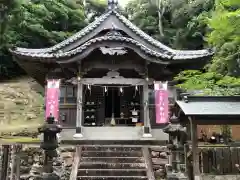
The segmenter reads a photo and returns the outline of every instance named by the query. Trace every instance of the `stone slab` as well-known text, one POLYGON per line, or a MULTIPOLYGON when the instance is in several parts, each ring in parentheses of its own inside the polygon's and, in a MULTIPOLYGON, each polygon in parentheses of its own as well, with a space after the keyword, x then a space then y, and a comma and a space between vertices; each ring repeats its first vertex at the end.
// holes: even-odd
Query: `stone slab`
POLYGON ((200 176, 195 176, 195 180, 240 180, 240 175, 202 175, 200 176))

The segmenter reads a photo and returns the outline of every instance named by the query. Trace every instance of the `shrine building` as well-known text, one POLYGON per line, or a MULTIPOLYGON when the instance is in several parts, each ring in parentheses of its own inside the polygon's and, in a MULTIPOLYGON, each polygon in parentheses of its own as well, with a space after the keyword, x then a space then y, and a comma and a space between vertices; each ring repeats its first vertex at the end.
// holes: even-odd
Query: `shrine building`
MULTIPOLYGON (((54 46, 41 49, 30 49, 17 47, 11 50, 15 60, 24 70, 42 86, 46 86, 47 80, 52 79, 60 79, 59 112, 58 122, 65 128, 72 129, 76 129, 74 136, 76 138, 87 137, 88 131, 93 135, 96 129, 102 129, 101 133, 107 133, 107 131, 117 131, 121 132, 118 138, 127 139, 129 133, 134 137, 130 132, 136 131, 135 135, 141 138, 155 138, 154 129, 161 129, 164 124, 156 122, 156 111, 154 91, 154 84, 162 82, 168 82, 168 89, 169 106, 173 100, 174 94, 174 89, 171 82, 176 75, 183 70, 188 69, 201 69, 214 53, 210 49, 199 50, 176 50, 168 47, 144 32, 131 22, 118 11, 118 5, 116 1, 109 1, 106 12, 99 17, 93 22, 72 36, 54 46)), ((171 117, 171 107, 169 114, 171 117)))

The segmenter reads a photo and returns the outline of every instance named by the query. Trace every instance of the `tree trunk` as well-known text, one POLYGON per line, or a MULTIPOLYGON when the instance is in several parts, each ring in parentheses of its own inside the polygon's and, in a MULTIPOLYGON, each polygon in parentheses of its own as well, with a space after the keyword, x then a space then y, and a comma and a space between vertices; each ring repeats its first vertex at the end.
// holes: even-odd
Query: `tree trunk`
POLYGON ((14 145, 12 146, 11 159, 12 160, 11 167, 10 180, 20 180, 20 161, 19 152, 21 149, 21 145, 14 145))
POLYGON ((163 37, 164 36, 163 27, 162 19, 165 9, 163 1, 165 0, 157 0, 156 4, 157 2, 158 14, 158 20, 159 20, 158 24, 158 28, 161 36, 163 37))
POLYGON ((9 157, 9 154, 10 146, 8 145, 3 145, 2 148, 3 152, 2 157, 2 161, 1 176, 1 180, 7 180, 8 174, 9 157))
POLYGON ((15 156, 16 150, 16 145, 12 145, 11 158, 11 166, 10 170, 11 168, 10 176, 10 180, 14 180, 14 175, 15 167, 16 157, 15 159, 16 154, 15 156))
POLYGON ((20 152, 22 148, 22 145, 18 145, 17 147, 16 154, 16 163, 14 164, 16 164, 15 179, 16 180, 20 180, 20 163, 21 161, 20 152))
POLYGON ((163 28, 162 19, 162 15, 160 11, 158 11, 159 21, 158 26, 160 34, 163 38, 164 35, 163 28))

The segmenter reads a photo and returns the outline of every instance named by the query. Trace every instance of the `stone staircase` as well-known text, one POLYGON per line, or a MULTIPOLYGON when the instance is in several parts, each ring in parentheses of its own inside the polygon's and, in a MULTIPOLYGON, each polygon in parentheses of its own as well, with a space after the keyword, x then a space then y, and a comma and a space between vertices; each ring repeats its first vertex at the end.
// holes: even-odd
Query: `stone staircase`
POLYGON ((89 146, 87 147, 83 147, 81 154, 80 162, 78 169, 77 180, 141 180, 148 180, 147 173, 147 168, 141 147, 123 147, 117 146, 119 147, 93 146, 89 146))

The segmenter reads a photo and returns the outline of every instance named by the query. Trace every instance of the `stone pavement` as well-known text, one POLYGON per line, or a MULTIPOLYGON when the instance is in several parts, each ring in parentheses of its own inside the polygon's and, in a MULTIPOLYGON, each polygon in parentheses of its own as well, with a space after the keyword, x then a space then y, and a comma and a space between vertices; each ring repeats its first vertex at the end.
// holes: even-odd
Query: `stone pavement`
MULTIPOLYGON (((142 140, 143 138, 142 139, 143 132, 142 127, 83 127, 83 139, 88 140, 142 140)), ((161 129, 153 129, 152 132, 153 137, 152 138, 148 138, 148 140, 154 140, 167 141, 168 139, 168 134, 164 133, 161 129)), ((64 129, 61 133, 61 140, 73 140, 73 135, 75 134, 75 130, 73 129, 64 129)))
MULTIPOLYGON (((152 133, 153 137, 151 138, 144 138, 142 137, 143 133, 143 127, 83 127, 83 138, 77 140, 72 137, 75 133, 75 129, 63 129, 63 130, 60 134, 60 138, 61 144, 84 145, 97 145, 95 144, 102 145, 122 145, 143 146, 149 146, 166 145, 166 144, 168 140, 168 134, 164 133, 161 129, 152 129, 151 133, 152 133)), ((39 136, 40 140, 43 140, 42 135, 39 136)))

